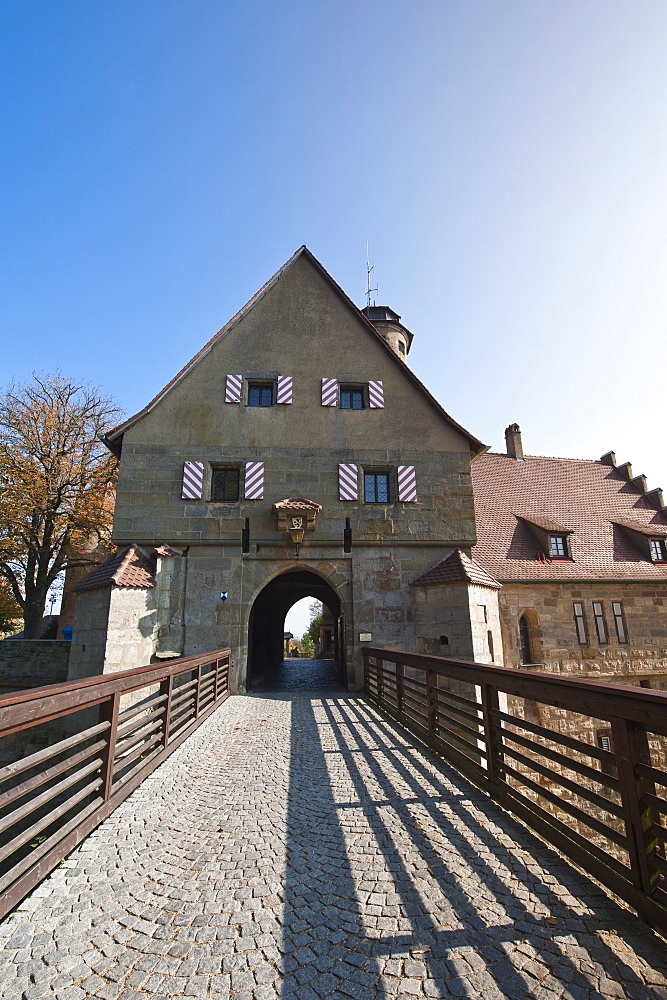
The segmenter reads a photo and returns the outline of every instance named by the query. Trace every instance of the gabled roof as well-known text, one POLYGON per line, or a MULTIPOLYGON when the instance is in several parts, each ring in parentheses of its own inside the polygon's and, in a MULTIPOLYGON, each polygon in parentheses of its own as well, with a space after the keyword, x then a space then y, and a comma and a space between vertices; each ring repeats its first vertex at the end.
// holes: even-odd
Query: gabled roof
POLYGON ((307 259, 326 281, 336 295, 355 315, 358 320, 379 343, 392 360, 425 397, 440 416, 467 439, 473 454, 480 454, 485 450, 485 446, 450 416, 406 364, 398 357, 373 325, 329 274, 304 244, 288 260, 214 336, 142 410, 102 435, 102 440, 114 454, 120 454, 123 434, 156 406, 170 390, 186 376, 213 348, 216 344, 234 328, 257 303, 301 257, 307 259))
POLYGON ((498 580, 667 580, 667 566, 650 562, 641 552, 628 533, 617 528, 613 522, 633 524, 632 530, 662 536, 667 529, 667 512, 656 507, 654 492, 645 494, 639 479, 633 479, 625 466, 615 467, 611 462, 534 456, 525 456, 523 462, 504 454, 486 453, 471 463, 478 541, 473 550, 474 559, 498 580), (567 525, 572 561, 540 559, 539 546, 526 519, 538 523, 567 525))
POLYGON ((310 511, 320 511, 323 507, 315 501, 300 497, 286 498, 273 504, 274 509, 278 510, 289 509, 300 509, 310 511))
POLYGON ((420 575, 411 582, 410 586, 430 586, 454 582, 467 582, 495 589, 500 589, 501 585, 480 566, 459 549, 455 551, 428 570, 420 575))
POLYGON ((155 586, 155 566, 153 562, 139 546, 133 544, 127 548, 121 550, 91 571, 75 588, 76 592, 101 588, 111 584, 121 587, 140 589, 148 589, 155 586))

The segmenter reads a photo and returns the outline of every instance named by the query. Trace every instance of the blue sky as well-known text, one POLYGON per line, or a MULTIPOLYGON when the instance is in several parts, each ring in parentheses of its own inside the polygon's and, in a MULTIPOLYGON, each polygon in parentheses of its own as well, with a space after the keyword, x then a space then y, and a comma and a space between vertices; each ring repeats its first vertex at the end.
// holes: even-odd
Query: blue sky
POLYGON ((528 453, 593 458, 612 448, 653 486, 667 485, 664 425, 667 244, 667 5, 662 1, 440 0, 436 2, 277 2, 4 0, 0 8, 0 332, 3 340, 1 384, 55 367, 103 386, 129 414, 142 406, 302 243, 306 243, 353 299, 363 305, 367 239, 380 301, 398 311, 415 335, 410 364, 453 416, 495 450, 502 450, 504 426, 519 421, 528 453))

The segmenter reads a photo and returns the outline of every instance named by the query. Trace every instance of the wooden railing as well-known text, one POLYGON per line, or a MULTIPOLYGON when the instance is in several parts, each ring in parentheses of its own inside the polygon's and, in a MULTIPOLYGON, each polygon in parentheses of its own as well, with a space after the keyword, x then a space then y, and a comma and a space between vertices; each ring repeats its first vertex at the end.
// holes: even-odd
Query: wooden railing
POLYGON ((160 764, 229 695, 229 649, 108 675, 12 693, 0 697, 0 751, 4 765, 0 769, 0 917, 7 913, 160 764))
POLYGON ((566 678, 555 675, 368 647, 364 649, 365 694, 510 811, 637 910, 639 916, 663 933, 667 933, 667 821, 667 692, 566 678), (597 746, 596 733, 607 733, 597 746), (553 725, 542 725, 545 715, 553 725))

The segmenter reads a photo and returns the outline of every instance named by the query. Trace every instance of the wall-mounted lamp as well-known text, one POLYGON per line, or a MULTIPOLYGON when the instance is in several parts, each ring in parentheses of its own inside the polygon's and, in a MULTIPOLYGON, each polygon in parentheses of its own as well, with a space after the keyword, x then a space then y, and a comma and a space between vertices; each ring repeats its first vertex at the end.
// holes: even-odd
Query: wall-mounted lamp
POLYGON ((322 508, 317 502, 300 497, 291 497, 283 500, 273 505, 278 521, 278 531, 283 532, 288 531, 296 547, 296 557, 298 558, 300 545, 303 541, 306 530, 311 531, 315 530, 317 514, 322 508))

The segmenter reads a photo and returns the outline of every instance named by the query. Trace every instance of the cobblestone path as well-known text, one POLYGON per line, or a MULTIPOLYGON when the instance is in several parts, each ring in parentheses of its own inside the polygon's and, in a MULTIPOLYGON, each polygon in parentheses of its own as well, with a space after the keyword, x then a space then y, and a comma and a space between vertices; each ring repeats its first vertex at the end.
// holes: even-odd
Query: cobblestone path
POLYGON ((232 997, 236 1000, 411 997, 556 998, 667 998, 663 942, 457 775, 355 695, 303 689, 292 692, 265 692, 231 698, 0 926, 1 997, 120 1000, 169 997, 232 997))

